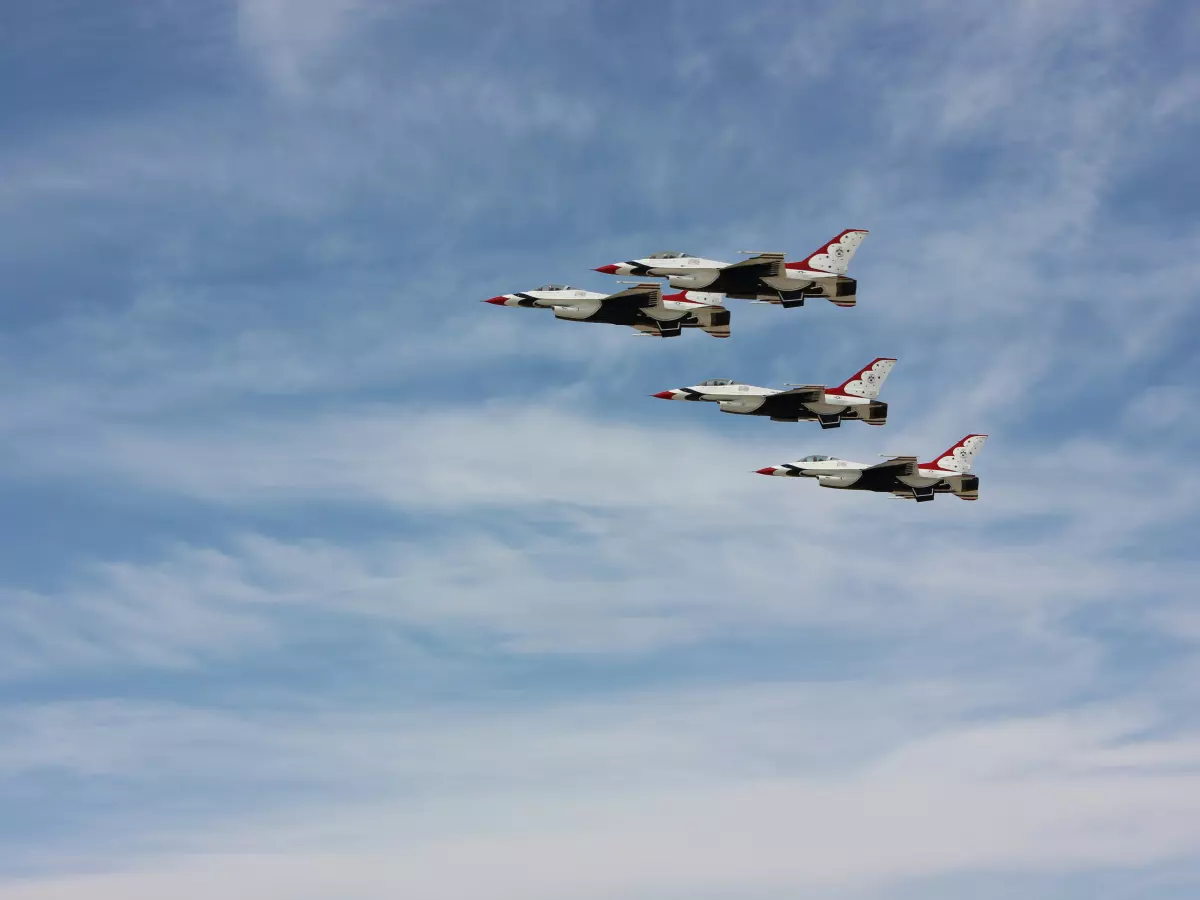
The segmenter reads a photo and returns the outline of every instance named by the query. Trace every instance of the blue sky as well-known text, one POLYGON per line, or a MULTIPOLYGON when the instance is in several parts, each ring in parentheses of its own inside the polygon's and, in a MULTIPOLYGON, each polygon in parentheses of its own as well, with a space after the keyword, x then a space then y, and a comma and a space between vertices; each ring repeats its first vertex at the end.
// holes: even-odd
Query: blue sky
POLYGON ((292 0, 94 2, 4 3, 0 45, 0 343, 0 895, 4 900, 294 898, 838 900, 1185 898, 1200 890, 1200 614, 1196 610, 1198 278, 1200 11, 1185 3, 636 3, 539 0, 515 4, 292 0), (667 248, 728 260, 742 246, 805 255, 846 226, 872 230, 854 261, 859 307, 786 310, 731 301, 733 338, 656 341, 478 301, 549 281, 615 290, 593 267, 667 248), (900 359, 885 388, 889 426, 832 430, 736 418, 647 395, 707 378, 837 384, 877 354, 900 359), (979 503, 912 504, 751 476, 754 469, 815 452, 861 459, 902 451, 930 457, 967 432, 988 432, 979 503))

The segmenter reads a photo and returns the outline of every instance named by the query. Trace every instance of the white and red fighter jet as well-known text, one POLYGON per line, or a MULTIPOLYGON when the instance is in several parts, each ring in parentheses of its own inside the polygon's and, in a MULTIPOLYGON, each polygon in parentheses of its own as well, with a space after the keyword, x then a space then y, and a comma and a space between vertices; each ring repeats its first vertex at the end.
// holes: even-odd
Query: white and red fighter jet
POLYGON ((643 283, 614 294, 606 294, 581 290, 559 284, 547 284, 530 291, 496 296, 482 302, 498 305, 551 309, 557 318, 575 321, 594 322, 630 326, 642 334, 664 337, 678 336, 683 328, 700 328, 714 337, 724 338, 729 336, 730 313, 721 303, 721 295, 690 292, 664 296, 659 283, 643 283))
POLYGON ((892 358, 877 358, 834 389, 819 385, 790 385, 788 390, 778 390, 745 384, 727 379, 711 379, 694 386, 664 391, 651 395, 662 399, 716 402, 722 412, 748 415, 769 416, 772 421, 819 421, 823 429, 838 428, 843 420, 860 420, 872 425, 886 424, 887 404, 876 399, 896 360, 892 358))
POLYGON ((932 500, 937 493, 952 493, 965 500, 978 500, 979 478, 969 474, 972 462, 983 446, 988 435, 969 434, 932 462, 920 463, 912 456, 898 456, 874 465, 849 461, 822 455, 811 455, 791 463, 757 469, 757 474, 816 478, 821 487, 889 493, 901 499, 913 499, 919 502, 932 500))
POLYGON ((846 275, 852 257, 868 232, 861 229, 847 229, 804 259, 796 262, 785 262, 785 254, 747 251, 755 254, 751 258, 732 264, 676 252, 659 252, 648 257, 598 267, 595 271, 609 274, 642 277, 666 277, 672 288, 717 293, 732 298, 779 304, 787 308, 802 306, 807 297, 822 297, 839 306, 850 307, 856 304, 856 280, 846 275))

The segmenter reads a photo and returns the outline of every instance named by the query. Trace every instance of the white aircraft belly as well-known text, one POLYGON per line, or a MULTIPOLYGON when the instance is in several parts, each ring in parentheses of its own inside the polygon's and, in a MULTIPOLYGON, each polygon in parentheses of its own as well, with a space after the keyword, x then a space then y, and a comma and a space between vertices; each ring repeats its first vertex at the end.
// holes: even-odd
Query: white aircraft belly
POLYGON ((557 318, 583 320, 593 315, 600 309, 601 301, 597 299, 572 300, 571 305, 556 305, 552 306, 554 314, 557 318))
POLYGON ((670 287, 688 290, 701 289, 710 285, 717 279, 719 272, 715 270, 699 270, 683 274, 670 274, 669 279, 670 287))
POLYGON ((748 395, 729 399, 723 399, 718 401, 720 409, 724 412, 744 414, 753 412, 761 408, 766 398, 763 396, 756 396, 748 395))
POLYGON ((686 317, 691 314, 692 310, 685 308, 669 308, 665 306, 649 307, 643 310, 646 316, 657 321, 666 322, 675 321, 686 317))
POLYGON ((902 475, 897 477, 897 481, 910 487, 925 487, 937 484, 942 480, 940 477, 924 477, 916 475, 902 475))
POLYGON ((849 470, 835 471, 831 472, 827 470, 817 476, 818 483, 824 487, 848 487, 856 483, 861 477, 861 470, 849 470))
POLYGON ((804 407, 815 414, 827 414, 840 413, 848 408, 845 403, 811 402, 802 404, 804 407))

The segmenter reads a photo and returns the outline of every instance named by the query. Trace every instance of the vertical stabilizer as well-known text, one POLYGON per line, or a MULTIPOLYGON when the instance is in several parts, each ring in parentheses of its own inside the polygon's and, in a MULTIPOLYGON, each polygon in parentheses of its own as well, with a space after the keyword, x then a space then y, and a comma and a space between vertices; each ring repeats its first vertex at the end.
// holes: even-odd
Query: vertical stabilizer
POLYGON ((847 229, 832 239, 808 257, 797 263, 786 263, 788 269, 807 269, 841 275, 847 274, 849 264, 857 249, 868 233, 862 229, 847 229))
POLYGON ((855 396, 872 399, 878 397, 881 388, 896 361, 894 358, 876 358, 840 385, 828 392, 855 396))
POLYGON ((928 468, 939 469, 950 472, 961 473, 969 473, 974 458, 981 450, 988 436, 984 434, 969 434, 947 450, 932 462, 922 464, 920 468, 928 468))

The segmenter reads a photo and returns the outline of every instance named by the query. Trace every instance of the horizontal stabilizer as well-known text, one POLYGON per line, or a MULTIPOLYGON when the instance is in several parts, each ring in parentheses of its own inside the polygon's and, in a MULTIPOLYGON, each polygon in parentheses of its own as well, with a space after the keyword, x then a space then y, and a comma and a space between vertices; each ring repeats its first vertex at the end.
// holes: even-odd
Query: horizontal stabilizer
POLYGON ((971 501, 977 500, 979 493, 979 477, 972 475, 964 475, 955 483, 951 483, 952 491, 961 499, 971 501))
POLYGON ((711 336, 719 338, 726 338, 730 336, 730 326, 731 316, 730 311, 722 307, 707 306, 698 308, 693 314, 702 329, 711 336))

